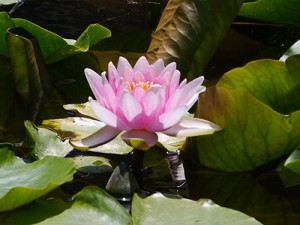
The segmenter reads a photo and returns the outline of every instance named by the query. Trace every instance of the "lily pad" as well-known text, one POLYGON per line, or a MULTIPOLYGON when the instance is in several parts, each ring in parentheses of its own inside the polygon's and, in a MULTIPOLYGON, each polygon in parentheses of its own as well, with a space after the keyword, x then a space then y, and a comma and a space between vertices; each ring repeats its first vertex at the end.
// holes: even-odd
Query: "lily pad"
POLYGON ((106 172, 112 172, 112 170, 113 170, 111 165, 109 162, 109 160, 103 157, 93 156, 77 156, 79 157, 72 158, 78 171, 80 171, 86 173, 100 174, 106 172))
POLYGON ((160 193, 156 193, 146 198, 141 198, 137 195, 134 196, 132 206, 132 215, 134 223, 139 225, 166 224, 180 225, 184 224, 189 225, 189 224, 224 225, 241 224, 245 225, 256 224, 261 224, 260 222, 240 212, 227 208, 220 207, 220 206, 207 199, 202 199, 195 201, 174 196, 166 197, 160 193))
POLYGON ((116 199, 109 195, 103 190, 97 187, 93 186, 86 187, 80 192, 74 196, 75 201, 70 209, 68 209, 56 216, 43 221, 36 224, 41 225, 61 224, 68 225, 95 224, 114 224, 116 225, 133 224, 131 218, 129 214, 125 209, 116 199))
POLYGON ((300 175, 300 147, 296 148, 295 150, 288 158, 285 162, 284 165, 285 166, 291 170, 299 175, 300 175))
POLYGON ((244 3, 238 15, 253 19, 271 22, 275 23, 294 24, 300 24, 300 5, 298 1, 275 0, 256 0, 258 1, 244 3))
POLYGON ((64 183, 73 180, 73 174, 77 171, 74 167, 73 163, 70 159, 47 156, 43 159, 29 164, 24 163, 22 159, 15 157, 12 151, 8 147, 0 148, 0 171, 1 175, 0 180, 0 212, 11 210, 37 199, 53 190, 64 183), (4 159, 6 162, 2 163, 4 159))
POLYGON ((300 143, 300 103, 298 99, 300 92, 300 55, 288 58, 286 63, 275 60, 260 60, 252 62, 241 68, 237 68, 226 73, 221 79, 215 87, 208 88, 207 91, 200 96, 200 105, 198 106, 196 116, 209 120, 221 126, 224 129, 220 132, 210 136, 203 136, 189 139, 185 152, 187 157, 213 169, 228 171, 248 171, 256 169, 275 160, 279 160, 291 153, 300 143))
MULTIPOLYGON (((80 36, 77 40, 71 40, 65 39, 56 34, 41 27, 31 22, 24 19, 18 18, 14 18, 10 19, 6 12, 0 12, 0 18, 5 19, 4 23, 4 27, 0 26, 0 35, 0 43, 5 43, 5 35, 7 28, 21 27, 29 33, 37 40, 41 50, 44 59, 47 64, 53 63, 69 57, 75 54, 82 52, 86 52, 89 48, 97 43, 101 40, 110 36, 111 34, 109 30, 99 24, 93 24, 89 25, 86 29, 80 36)), ((0 48, 1 52, 7 55, 7 49, 4 45, 4 47, 0 48)))
POLYGON ((35 224, 44 220, 50 217, 56 216, 57 215, 61 213, 70 207, 71 206, 62 199, 58 198, 50 198, 45 200, 39 199, 31 203, 24 207, 19 208, 15 210, 4 213, 2 219, 0 214, 0 221, 1 225, 8 225, 17 224, 28 225, 35 224))
POLYGON ((29 121, 25 121, 25 126, 27 130, 27 132, 32 141, 31 140, 33 150, 32 151, 35 156, 40 159, 44 158, 46 156, 55 156, 62 157, 66 156, 69 152, 73 150, 73 148, 70 144, 68 140, 61 140, 58 135, 54 132, 48 129, 41 127, 36 127, 33 123, 29 121))
MULTIPOLYGON (((57 132, 59 136, 63 139, 72 139, 77 140, 89 136, 97 131, 101 128, 105 126, 105 123, 95 120, 87 118, 77 117, 68 117, 70 118, 58 119, 44 120, 42 124, 45 127, 53 130, 57 132)), ((122 139, 119 134, 116 138, 109 142, 100 146, 92 148, 79 149, 79 150, 113 154, 126 154, 132 151, 134 149, 127 145, 122 139)))

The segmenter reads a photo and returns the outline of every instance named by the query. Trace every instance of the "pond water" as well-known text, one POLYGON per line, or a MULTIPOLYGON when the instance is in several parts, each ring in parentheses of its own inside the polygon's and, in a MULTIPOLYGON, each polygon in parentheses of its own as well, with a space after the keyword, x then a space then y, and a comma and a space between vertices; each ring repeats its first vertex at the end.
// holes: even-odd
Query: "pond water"
MULTIPOLYGON (((177 189, 172 182, 166 163, 164 163, 159 166, 146 170, 143 176, 144 185, 144 189, 150 192, 160 191, 159 192, 176 194, 192 199, 207 198, 211 199, 216 203, 222 206, 238 210, 256 218, 263 223, 269 225, 300 224, 300 185, 289 188, 285 188, 276 170, 270 170, 264 173, 252 173, 246 174, 240 173, 236 174, 211 171, 204 168, 194 167, 185 162, 185 166, 187 179, 187 183, 182 187, 177 189)), ((95 23, 99 23, 111 30, 113 35, 119 33, 126 32, 137 29, 146 28, 151 29, 155 24, 155 16, 151 15, 154 6, 158 11, 165 5, 160 1, 132 0, 120 0, 116 1, 108 0, 103 0, 99 1, 93 0, 27 0, 23 5, 12 14, 12 17, 19 17, 29 20, 66 38, 72 38, 76 39, 85 28, 90 24, 95 23)), ((103 176, 78 174, 75 179, 74 183, 70 184, 64 185, 62 189, 70 193, 76 192, 84 186, 91 184, 95 184, 104 187, 110 174, 101 175, 103 176)), ((0 9, 9 10, 11 6, 2 6, 0 9)))

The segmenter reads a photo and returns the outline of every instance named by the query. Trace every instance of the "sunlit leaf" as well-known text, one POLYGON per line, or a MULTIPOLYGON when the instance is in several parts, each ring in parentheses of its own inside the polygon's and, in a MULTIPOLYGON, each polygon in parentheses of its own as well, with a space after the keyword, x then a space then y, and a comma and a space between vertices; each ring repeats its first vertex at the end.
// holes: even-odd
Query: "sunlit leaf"
POLYGON ((158 224, 170 224, 177 225, 187 224, 185 225, 194 224, 219 225, 246 224, 261 224, 261 223, 250 217, 240 212, 228 208, 224 208, 217 205, 210 200, 202 199, 195 201, 174 196, 165 196, 159 193, 156 193, 149 197, 143 199, 136 195, 134 196, 132 206, 132 217, 135 224, 143 225, 158 224))
MULTIPOLYGON (((101 128, 106 125, 102 122, 92 119, 77 117, 70 117, 63 119, 58 119, 44 120, 42 124, 43 126, 53 130, 57 132, 62 139, 72 138, 77 140, 88 136, 96 132, 101 128)), ((109 142, 100 146, 92 148, 87 148, 83 151, 90 151, 103 153, 116 154, 126 154, 132 151, 134 149, 129 146, 122 140, 120 136, 117 136, 116 138, 109 142)))
POLYGON ((78 156, 73 158, 72 158, 78 171, 84 172, 85 173, 100 174, 106 172, 112 172, 112 167, 108 159, 104 158, 105 157, 91 156, 78 156))
POLYGON ((168 1, 168 3, 163 12, 159 23, 154 34, 147 53, 147 57, 152 61, 162 58, 167 63, 176 62, 179 70, 190 79, 201 75, 205 67, 213 55, 215 51, 227 32, 232 22, 236 16, 242 4, 243 0, 225 1, 211 1, 175 0, 168 1))
POLYGON ((14 156, 13 152, 6 147, 0 149, 0 161, 5 160, 9 160, 10 163, 0 163, 0 171, 1 175, 0 180, 0 212, 14 209, 39 198, 64 183, 72 180, 75 169, 72 160, 68 159, 48 156, 41 160, 27 164, 23 162, 23 160, 14 156))
POLYGON ((215 87, 208 88, 206 92, 200 95, 200 104, 197 110, 196 116, 212 121, 219 125, 224 129, 220 132, 209 136, 203 136, 189 139, 189 143, 186 148, 185 152, 194 161, 196 156, 202 165, 215 169, 229 171, 247 171, 255 169, 272 161, 286 156, 294 150, 300 143, 300 103, 297 96, 300 94, 300 81, 299 77, 300 65, 300 56, 292 56, 285 63, 280 61, 272 60, 260 60, 250 63, 243 67, 232 70, 225 74, 215 87))
POLYGON ((300 40, 299 40, 291 46, 282 56, 280 59, 281 61, 285 61, 288 57, 295 55, 300 54, 300 40))
POLYGON ((68 140, 61 140, 57 134, 57 133, 48 129, 41 127, 36 127, 33 123, 29 121, 25 121, 25 126, 28 134, 31 140, 33 146, 31 147, 33 148, 32 152, 37 158, 41 159, 45 157, 46 156, 55 156, 62 157, 66 156, 69 152, 73 150, 73 147, 70 145, 68 140))
POLYGON ((244 3, 240 10, 239 15, 253 19, 271 22, 275 23, 294 24, 300 24, 300 6, 299 1, 295 0, 256 0, 258 1, 244 3))
POLYGON ((101 189, 97 187, 91 186, 86 187, 80 192, 74 196, 75 200, 71 208, 66 210, 60 214, 54 217, 48 219, 42 222, 37 224, 41 225, 43 224, 47 225, 56 224, 72 225, 93 224, 114 224, 116 225, 133 224, 131 218, 129 214, 121 204, 114 198, 101 189))
POLYGON ((97 117, 93 110, 92 109, 89 102, 85 102, 87 103, 77 104, 68 104, 63 106, 65 110, 66 110, 70 111, 74 113, 78 116, 84 116, 89 117, 95 119, 97 119, 97 117))
POLYGON ((299 175, 300 175, 300 149, 299 147, 295 149, 285 162, 284 165, 285 166, 291 170, 299 175))

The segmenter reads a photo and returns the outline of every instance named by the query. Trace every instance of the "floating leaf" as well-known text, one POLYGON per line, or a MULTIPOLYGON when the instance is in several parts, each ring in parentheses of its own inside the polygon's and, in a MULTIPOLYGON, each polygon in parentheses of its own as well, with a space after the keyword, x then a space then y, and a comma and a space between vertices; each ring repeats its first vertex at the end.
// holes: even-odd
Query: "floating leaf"
POLYGON ((163 12, 159 23, 154 34, 147 53, 147 57, 152 61, 162 58, 167 64, 175 61, 179 70, 190 79, 201 75, 205 67, 215 52, 215 51, 227 32, 232 22, 236 16, 242 4, 243 0, 225 1, 214 1, 172 0, 168 2, 163 12))
POLYGON ((249 224, 262 224, 250 217, 240 212, 230 209, 221 207, 217 205, 210 200, 202 199, 195 201, 174 196, 166 197, 159 193, 157 193, 143 199, 136 195, 134 195, 132 206, 132 215, 134 223, 139 225, 166 224, 182 225, 183 224, 190 225, 188 224, 224 225, 241 224, 245 225, 249 224))
POLYGON ((61 140, 58 135, 54 132, 48 129, 41 127, 36 127, 33 123, 29 121, 25 121, 25 126, 27 130, 27 132, 32 141, 33 149, 32 151, 34 155, 40 159, 44 158, 46 156, 55 156, 62 157, 66 156, 69 152, 73 150, 73 147, 70 145, 68 140, 61 140))
POLYGON ((300 24, 300 6, 299 1, 287 0, 256 0, 258 1, 244 3, 241 8, 239 15, 242 16, 253 19, 271 22, 275 23, 294 24, 300 24))
POLYGON ((73 175, 76 171, 73 164, 72 160, 69 159, 47 156, 44 159, 27 164, 23 162, 23 160, 14 156, 13 152, 6 147, 0 149, 0 161, 4 160, 10 163, 0 163, 0 171, 1 175, 0 180, 0 212, 14 209, 39 198, 49 192, 66 182, 73 180, 73 175))
POLYGON ((284 165, 284 166, 288 168, 299 175, 300 175, 300 147, 299 147, 295 149, 285 162, 284 165))
POLYGON ((39 225, 44 225, 58 224, 71 225, 94 224, 112 224, 116 225, 133 224, 131 218, 129 214, 121 204, 114 198, 101 189, 97 187, 91 186, 83 188, 83 190, 74 196, 75 200, 71 208, 66 210, 60 214, 56 216, 43 221, 40 223, 36 223, 39 225))
MULTIPOLYGON (((98 24, 90 24, 87 28, 80 36, 76 41, 67 40, 54 33, 43 28, 31 22, 24 19, 18 18, 12 18, 11 20, 6 12, 0 12, 1 23, 4 19, 4 26, 1 25, 0 30, 0 44, 5 44, 5 33, 8 28, 20 27, 24 29, 29 33, 37 40, 39 45, 41 49, 42 54, 47 64, 53 63, 62 60, 78 53, 85 52, 92 46, 99 42, 101 40, 110 36, 111 35, 110 31, 106 28, 98 24)), ((0 48, 1 53, 7 53, 6 45, 0 48)))
POLYGON ((112 167, 110 163, 109 164, 109 160, 103 157, 93 156, 77 156, 79 157, 72 158, 78 171, 80 171, 86 173, 99 174, 107 172, 112 172, 112 167))
POLYGON ((195 115, 213 122, 224 128, 221 132, 208 136, 203 136, 189 139, 185 152, 187 157, 194 160, 198 158, 199 162, 208 167, 220 170, 231 171, 246 171, 253 170, 274 160, 282 158, 286 156, 294 150, 300 143, 300 103, 297 96, 300 94, 300 81, 299 76, 300 66, 300 55, 290 57, 285 63, 280 61, 272 60, 260 60, 252 62, 241 68, 237 68, 226 73, 215 87, 208 88, 206 92, 200 95, 200 104, 195 115))
POLYGON ((28 225, 35 224, 44 220, 50 217, 52 217, 58 215, 71 206, 61 199, 53 198, 49 198, 51 199, 43 200, 39 199, 33 202, 25 207, 20 208, 13 211, 6 212, 3 217, 3 221, 0 214, 0 221, 1 225, 8 225, 17 224, 28 225))
MULTIPOLYGON (((62 139, 71 138, 75 140, 83 138, 89 136, 97 131, 101 128, 105 126, 105 123, 95 120, 87 118, 75 117, 70 117, 63 119, 58 119, 44 120, 42 124, 43 126, 53 130, 57 132, 62 139)), ((87 150, 95 152, 114 154, 126 154, 132 151, 134 149, 129 146, 124 142, 120 136, 117 136, 116 138, 109 142, 100 146, 92 148, 80 149, 85 151, 87 150)))

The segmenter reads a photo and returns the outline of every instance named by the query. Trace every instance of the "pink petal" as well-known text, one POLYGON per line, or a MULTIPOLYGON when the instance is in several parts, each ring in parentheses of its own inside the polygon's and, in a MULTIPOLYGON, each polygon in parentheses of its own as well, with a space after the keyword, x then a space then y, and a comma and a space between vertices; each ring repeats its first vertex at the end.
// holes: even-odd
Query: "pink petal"
POLYGON ((85 74, 90 87, 94 95, 97 99, 100 98, 101 98, 100 90, 102 89, 103 85, 102 81, 102 77, 94 71, 88 68, 87 67, 84 71, 85 74))
POLYGON ((163 60, 162 59, 158 59, 153 65, 155 73, 157 74, 161 74, 161 73, 165 67, 164 64, 163 60))
POLYGON ((145 71, 145 67, 146 69, 149 65, 148 61, 147 61, 146 57, 142 56, 137 60, 137 61, 133 69, 135 73, 136 72, 139 71, 143 72, 145 71))
POLYGON ((195 136, 212 134, 217 131, 221 130, 221 128, 217 125, 209 121, 197 118, 188 118, 190 119, 185 119, 181 121, 177 124, 162 132, 164 133, 171 136, 184 137, 190 137, 195 136))
POLYGON ((156 144, 158 140, 158 137, 156 133, 149 132, 141 130, 129 130, 122 134, 121 137, 124 141, 124 142, 133 147, 140 150, 148 150, 148 149, 156 144))
POLYGON ((119 119, 116 114, 115 114, 104 107, 97 101, 92 99, 93 98, 89 98, 89 101, 94 112, 100 121, 102 121, 106 124, 112 127, 117 128, 120 130, 125 130, 127 126, 124 123, 124 122, 119 119))
POLYGON ((205 87, 201 85, 204 79, 203 77, 200 77, 193 80, 187 84, 178 88, 173 95, 174 96, 170 96, 169 100, 166 104, 166 107, 171 109, 176 108, 182 105, 187 105, 188 109, 197 101, 199 93, 205 91, 205 87))
POLYGON ((123 70, 123 73, 121 74, 122 78, 123 76, 124 82, 128 82, 129 84, 134 81, 133 78, 134 78, 133 69, 130 67, 126 66, 123 70))
POLYGON ((157 132, 158 131, 162 131, 167 129, 173 126, 178 123, 187 112, 187 110, 186 106, 182 106, 173 110, 168 111, 160 115, 157 120, 154 120, 152 124, 149 125, 149 131, 153 131, 157 132))
POLYGON ((138 86, 136 87, 135 87, 131 93, 134 98, 139 102, 142 102, 143 96, 144 98, 145 93, 147 93, 142 87, 138 86))
POLYGON ((80 149, 86 149, 90 147, 95 147, 104 144, 109 141, 115 138, 120 132, 120 130, 118 130, 112 127, 108 126, 105 126, 93 134, 80 140, 71 141, 71 144, 77 148, 80 149))
POLYGON ((170 72, 168 73, 173 74, 175 72, 176 68, 176 64, 177 63, 173 62, 169 64, 168 64, 161 73, 160 75, 159 73, 159 76, 163 76, 165 73, 170 72))
POLYGON ((120 83, 120 77, 118 73, 116 68, 115 67, 111 61, 108 65, 108 79, 110 84, 115 92, 118 87, 120 83))
POLYGON ((124 72, 125 72, 125 68, 129 68, 133 69, 132 68, 130 64, 127 59, 123 57, 119 57, 118 65, 117 67, 117 71, 120 77, 123 76, 124 72))
POLYGON ((124 116, 127 120, 129 123, 133 123, 137 116, 142 113, 142 107, 138 101, 128 92, 124 92, 123 96, 122 94, 121 101, 118 103, 120 104, 119 106, 124 116))

